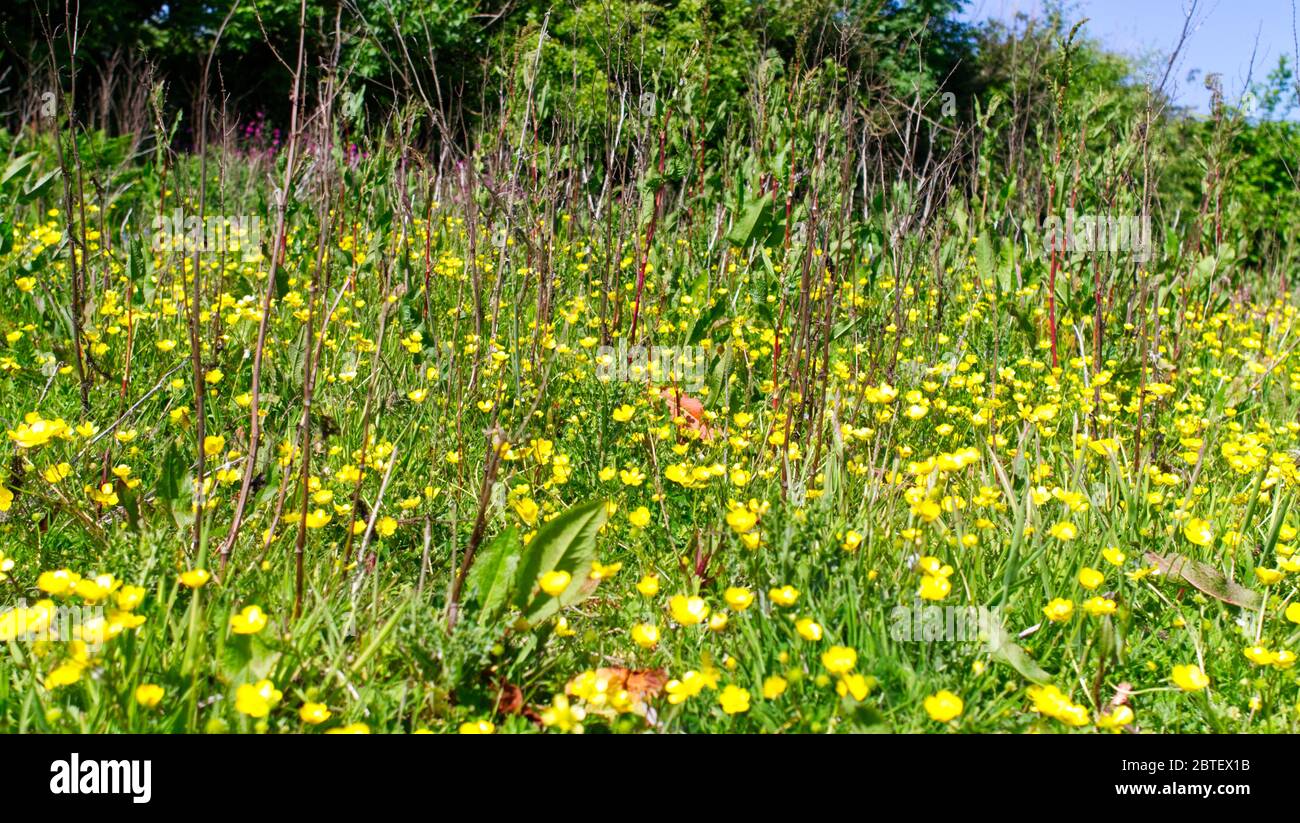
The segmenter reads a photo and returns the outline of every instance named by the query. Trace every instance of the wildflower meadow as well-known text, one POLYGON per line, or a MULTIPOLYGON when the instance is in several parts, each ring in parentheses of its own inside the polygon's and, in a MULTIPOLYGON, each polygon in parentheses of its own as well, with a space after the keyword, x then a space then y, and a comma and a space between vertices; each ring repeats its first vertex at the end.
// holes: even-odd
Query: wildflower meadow
POLYGON ((972 22, 957 1, 732 0, 545 2, 250 0, 162 4, 21 1, 0 11, 0 432, 0 730, 39 733, 1171 733, 1300 731, 1300 316, 1297 312, 1300 131, 1293 60, 1286 54, 1241 86, 1210 75, 1205 111, 1176 102, 1188 27, 1151 60, 1111 53, 1079 18, 1055 9, 1009 22, 972 22))

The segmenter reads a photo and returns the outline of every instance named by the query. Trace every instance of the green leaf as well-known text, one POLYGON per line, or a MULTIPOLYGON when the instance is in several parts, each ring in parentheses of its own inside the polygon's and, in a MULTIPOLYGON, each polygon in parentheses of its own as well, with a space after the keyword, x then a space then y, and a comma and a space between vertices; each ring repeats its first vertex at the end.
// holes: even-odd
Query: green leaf
POLYGON ((703 311, 694 324, 688 339, 689 345, 694 345, 706 337, 710 336, 714 327, 728 309, 728 305, 725 300, 715 299, 712 305, 703 311))
POLYGON ((142 241, 138 233, 131 237, 128 248, 128 270, 130 278, 134 281, 142 282, 146 273, 145 262, 145 255, 142 241))
POLYGON ((993 659, 1009 666, 1029 681, 1040 684, 1051 683, 1051 676, 1037 664, 1029 654, 1018 644, 1011 639, 1000 619, 996 617, 983 622, 988 634, 988 650, 993 659))
POLYGON ((258 635, 250 635, 251 658, 249 664, 249 670, 254 678, 259 680, 269 677, 272 673, 281 656, 279 652, 266 645, 258 635))
POLYGON ((979 236, 976 245, 976 257, 977 269, 982 280, 992 277, 994 270, 994 254, 992 244, 986 232, 979 236))
POLYGON ((849 695, 845 695, 841 700, 841 714, 851 725, 855 731, 866 733, 889 733, 891 729, 885 717, 879 709, 865 702, 858 702, 849 695))
POLYGON ((222 673, 232 680, 237 678, 245 672, 253 658, 250 635, 232 635, 220 651, 220 664, 222 673))
POLYGON ((773 201, 770 195, 765 195, 757 199, 748 202, 743 206, 743 211, 733 224, 727 235, 728 242, 737 247, 744 248, 748 246, 755 233, 756 229, 765 216, 773 201))
POLYGON ((478 621, 486 624, 496 618, 513 594, 520 560, 521 542, 518 530, 511 527, 498 535, 477 558, 470 572, 468 580, 469 588, 478 603, 478 621))
POLYGON ((11 161, 0 176, 0 188, 8 183, 16 176, 26 170, 38 153, 36 152, 31 152, 18 157, 11 161))
POLYGON ((25 189, 19 198, 19 202, 23 204, 29 203, 39 197, 54 179, 61 174, 61 169, 55 168, 40 178, 29 187, 25 189))
POLYGON ((181 495, 181 487, 183 480, 187 473, 187 462, 174 442, 169 445, 164 458, 160 479, 156 489, 157 498, 161 501, 169 503, 178 499, 181 495))
POLYGON ((535 624, 553 615, 561 608, 580 601, 591 592, 588 576, 596 551, 595 536, 608 517, 604 500, 596 500, 572 507, 545 524, 523 550, 516 581, 515 602, 529 623, 535 624), (539 579, 551 571, 564 571, 571 575, 569 586, 556 597, 537 590, 539 579))

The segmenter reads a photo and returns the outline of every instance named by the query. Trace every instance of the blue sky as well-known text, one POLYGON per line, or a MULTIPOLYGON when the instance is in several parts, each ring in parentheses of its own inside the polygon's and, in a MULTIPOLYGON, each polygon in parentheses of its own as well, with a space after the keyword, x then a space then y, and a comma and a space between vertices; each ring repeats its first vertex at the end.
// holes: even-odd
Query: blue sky
MULTIPOLYGON (((1254 53, 1254 78, 1261 81, 1277 64, 1279 57, 1286 54, 1295 65, 1296 37, 1291 0, 1199 0, 1189 36, 1167 84, 1175 103, 1204 113, 1208 108, 1209 94, 1202 83, 1207 72, 1221 73, 1227 99, 1235 102, 1246 86, 1254 53)), ((1177 43, 1190 2, 1186 0, 1066 0, 1067 16, 1072 20, 1090 18, 1086 28, 1090 36, 1112 50, 1143 59, 1158 83, 1168 55, 1177 43)), ((963 16, 968 20, 999 19, 1010 21, 1018 11, 1037 13, 1043 8, 1042 0, 969 0, 963 16)))

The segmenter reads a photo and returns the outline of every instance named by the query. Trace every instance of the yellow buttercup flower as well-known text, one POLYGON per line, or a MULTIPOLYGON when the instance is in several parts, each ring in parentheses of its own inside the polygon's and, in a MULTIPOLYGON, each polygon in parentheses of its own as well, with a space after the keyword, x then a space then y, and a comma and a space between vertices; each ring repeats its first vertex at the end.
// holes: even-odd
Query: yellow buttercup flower
POLYGON ((750 705, 750 695, 748 691, 733 684, 728 684, 719 695, 719 703, 726 715, 733 715, 749 711, 750 705))
POLYGON ((1077 580, 1082 587, 1089 590, 1094 590, 1104 583, 1104 575, 1100 572, 1094 569, 1088 567, 1084 567, 1078 572, 1077 580))
POLYGON ((1284 613, 1285 618, 1291 622, 1300 624, 1300 600, 1289 604, 1284 613))
POLYGON ((769 590, 769 597, 773 604, 786 607, 793 606, 799 598, 800 592, 792 586, 786 584, 785 586, 769 590))
POLYGON ((943 690, 925 698, 923 702, 923 707, 931 719, 937 722, 947 723, 962 714, 964 707, 963 701, 957 695, 947 690, 943 690))
POLYGON ((658 645, 660 638, 659 631, 655 625, 646 623, 639 623, 634 626, 631 631, 631 636, 634 642, 639 646, 646 649, 652 649, 658 645))
POLYGON ((46 593, 56 596, 71 594, 80 580, 80 575, 67 569, 42 572, 37 578, 37 588, 46 593))
POLYGON ((65 479, 70 475, 72 468, 66 461, 50 466, 43 470, 41 474, 44 480, 52 485, 56 485, 65 479))
POLYGON ((807 640, 813 642, 820 641, 823 635, 823 629, 821 625, 810 618, 805 617, 796 622, 796 630, 800 636, 807 640))
POLYGON ((1101 596, 1095 596, 1083 602, 1082 606, 1087 614, 1094 617, 1105 616, 1114 614, 1117 608, 1115 601, 1101 596))
POLYGON ((568 587, 572 579, 569 572, 561 570, 553 570, 542 575, 539 581, 539 585, 542 591, 551 596, 557 596, 564 592, 568 587))
POLYGON ((1074 702, 1054 685, 1035 685, 1029 687, 1027 692, 1033 703, 1034 711, 1057 720, 1067 725, 1077 727, 1087 725, 1090 721, 1090 714, 1087 708, 1074 702))
POLYGON ((922 599, 935 601, 944 599, 951 591, 951 584, 946 576, 927 574, 923 576, 918 594, 922 599))
POLYGON ((310 725, 318 725, 328 720, 333 715, 328 707, 323 703, 311 702, 307 702, 300 708, 299 715, 301 720, 310 725))
POLYGON ((207 570, 199 568, 185 571, 179 577, 180 583, 187 587, 195 589, 200 588, 208 582, 211 576, 207 570))
POLYGON ((684 626, 697 625, 707 618, 710 612, 710 608, 702 598, 695 596, 676 595, 669 600, 669 607, 670 613, 676 622, 684 626))
POLYGON ((747 610, 754 600, 754 595, 750 590, 740 587, 728 587, 724 593, 724 599, 731 609, 738 612, 747 610))
POLYGON ((1061 541, 1069 541, 1075 539, 1078 534, 1078 529, 1074 524, 1068 521, 1062 521, 1053 525, 1049 530, 1049 534, 1053 537, 1061 541))
POLYGON ((370 729, 365 723, 352 723, 344 726, 332 728, 326 731, 325 734, 340 734, 361 735, 370 734, 370 729))
POLYGON ((1206 546, 1212 543, 1214 537, 1212 527, 1208 521, 1200 518, 1192 517, 1185 522, 1183 528, 1183 535, 1189 541, 1198 546, 1206 546))
POLYGON ((86 665, 80 661, 70 660, 59 665, 48 674, 43 683, 45 690, 52 690, 79 682, 86 665))
POLYGON ((318 529, 322 528, 330 523, 332 519, 332 515, 322 509, 318 508, 306 514, 304 522, 308 529, 318 529))
POLYGON ((866 677, 858 673, 848 673, 840 677, 836 685, 836 692, 840 697, 850 696, 855 700, 860 702, 866 699, 875 683, 875 679, 866 677))
POLYGON ((1073 614, 1074 605, 1070 600, 1059 598, 1055 598, 1044 607, 1043 612, 1048 619, 1053 622, 1064 622, 1069 620, 1073 614))
POLYGON ((788 682, 785 678, 774 675, 766 678, 763 684, 762 693, 764 698, 770 700, 780 697, 786 690, 788 686, 788 682))
POLYGON ((1271 664, 1273 659, 1273 654, 1264 646, 1260 645, 1256 645, 1247 648, 1244 653, 1246 657, 1254 663, 1262 666, 1271 664))
POLYGON ((235 706, 237 711, 245 715, 256 718, 263 718, 267 716, 272 708, 280 701, 283 695, 270 680, 264 679, 254 684, 244 683, 237 688, 235 706))
POLYGON ((237 634, 246 635, 258 633, 264 629, 267 623, 267 615, 258 605, 249 605, 238 613, 230 617, 229 623, 232 631, 237 634))
POLYGON ((757 522, 757 515, 747 508, 737 507, 730 510, 726 516, 726 523, 738 534, 744 534, 750 531, 754 527, 757 522))
POLYGON ((8 430, 8 436, 21 449, 34 449, 48 444, 52 439, 68 437, 69 429, 66 423, 60 418, 53 420, 44 419, 37 413, 33 412, 26 415, 23 423, 13 430, 8 430))
POLYGON ((1134 721, 1134 713, 1128 705, 1121 705, 1113 708, 1109 713, 1098 716, 1097 724, 1099 728, 1117 733, 1121 732, 1124 726, 1131 725, 1134 721))
POLYGON ((556 694, 552 701, 552 705, 541 713, 542 724, 549 728, 555 728, 563 732, 571 732, 580 733, 583 729, 582 723, 586 716, 586 712, 584 708, 572 705, 566 695, 556 694))
POLYGON ((94 604, 104 599, 122 585, 112 574, 98 574, 92 577, 82 578, 73 586, 73 591, 88 604, 94 604))
POLYGON ((137 703, 146 708, 154 708, 161 702, 165 694, 165 690, 160 686, 156 684, 141 684, 135 691, 134 696, 137 703))
POLYGON ((841 548, 848 552, 853 552, 857 550, 863 540, 863 536, 858 532, 850 529, 844 536, 841 542, 841 548))
POLYGON ((1191 664, 1173 666, 1172 678, 1177 686, 1185 691, 1196 691, 1204 688, 1209 685, 1209 679, 1198 665, 1191 664))
POLYGON ((116 594, 115 601, 118 609, 124 612, 130 612, 142 603, 145 595, 145 590, 138 586, 127 585, 120 588, 116 594))
POLYGON ((1257 578, 1263 585, 1268 586, 1272 585, 1283 579, 1284 573, 1275 569, 1271 569, 1262 567, 1256 567, 1255 572, 1257 578))
POLYGON ((526 497, 518 500, 513 504, 516 514, 528 525, 535 525, 541 507, 531 498, 526 497))
POLYGON ((841 646, 833 646, 821 656, 821 662, 828 672, 838 675, 848 673, 856 667, 857 655, 853 648, 841 646))

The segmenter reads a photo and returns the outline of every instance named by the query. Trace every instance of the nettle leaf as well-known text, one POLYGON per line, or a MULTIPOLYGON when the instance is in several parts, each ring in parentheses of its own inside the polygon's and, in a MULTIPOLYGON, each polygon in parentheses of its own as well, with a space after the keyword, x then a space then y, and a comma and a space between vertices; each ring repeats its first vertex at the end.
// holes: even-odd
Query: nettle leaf
POLYGON ((515 605, 520 608, 527 623, 536 624, 557 613, 559 609, 580 601, 590 594, 593 589, 588 578, 596 553, 596 535, 609 516, 604 500, 597 500, 572 507, 545 524, 523 550, 516 579, 515 605), (538 590, 539 579, 551 571, 564 571, 571 575, 569 586, 556 597, 538 590))

